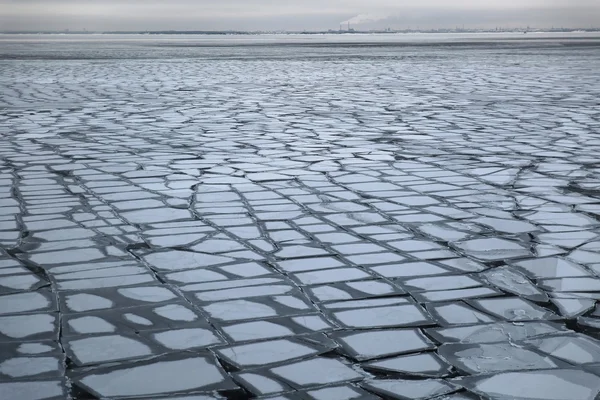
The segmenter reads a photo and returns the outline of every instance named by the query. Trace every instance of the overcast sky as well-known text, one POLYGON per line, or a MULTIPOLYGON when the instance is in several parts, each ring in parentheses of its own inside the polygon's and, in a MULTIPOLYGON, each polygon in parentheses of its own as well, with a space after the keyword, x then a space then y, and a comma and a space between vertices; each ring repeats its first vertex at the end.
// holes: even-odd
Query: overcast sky
POLYGON ((587 27, 600 24, 600 0, 360 0, 123 0, 0 0, 0 30, 82 30, 215 30, 296 30, 335 29, 344 21, 351 20, 359 27, 358 22, 372 20, 367 25, 391 25, 395 28, 418 27, 426 28, 439 27, 452 27, 463 24, 467 27, 528 25, 535 26, 556 26, 587 27))

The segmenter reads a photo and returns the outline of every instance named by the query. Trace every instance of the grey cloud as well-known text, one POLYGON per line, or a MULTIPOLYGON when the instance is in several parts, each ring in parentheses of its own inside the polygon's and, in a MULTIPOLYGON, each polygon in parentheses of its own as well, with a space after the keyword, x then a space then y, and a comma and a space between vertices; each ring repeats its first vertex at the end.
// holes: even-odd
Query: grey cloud
POLYGON ((121 30, 154 30, 171 29, 186 30, 239 29, 248 30, 271 29, 323 29, 336 28, 340 22, 349 20, 358 23, 361 18, 366 25, 382 22, 402 26, 418 23, 425 27, 447 27, 459 22, 469 24, 493 23, 510 25, 528 21, 532 24, 589 26, 597 21, 600 14, 600 3, 596 0, 487 0, 457 0, 453 1, 435 0, 299 0, 295 1, 251 0, 173 0, 169 1, 149 0, 0 0, 0 30, 60 29, 121 30), (365 14, 376 16, 371 22, 364 21, 365 14))

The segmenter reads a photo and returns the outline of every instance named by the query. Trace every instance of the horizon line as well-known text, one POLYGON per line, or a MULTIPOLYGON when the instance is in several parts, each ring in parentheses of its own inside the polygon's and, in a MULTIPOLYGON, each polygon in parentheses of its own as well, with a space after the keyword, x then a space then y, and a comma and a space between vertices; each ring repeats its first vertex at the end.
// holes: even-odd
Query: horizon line
POLYGON ((287 34, 328 33, 333 34, 346 33, 405 33, 409 32, 418 33, 433 33, 437 32, 448 33, 494 33, 528 31, 535 32, 573 32, 578 31, 591 32, 600 31, 600 27, 540 27, 524 26, 520 27, 469 28, 465 27, 443 28, 417 29, 408 28, 402 29, 393 29, 389 28, 381 29, 330 29, 326 30, 322 29, 318 30, 245 30, 226 29, 216 30, 176 30, 168 29, 146 30, 73 30, 69 29, 57 30, 1 30, 0 34, 163 34, 167 33, 172 34, 250 34, 276 33, 287 34))

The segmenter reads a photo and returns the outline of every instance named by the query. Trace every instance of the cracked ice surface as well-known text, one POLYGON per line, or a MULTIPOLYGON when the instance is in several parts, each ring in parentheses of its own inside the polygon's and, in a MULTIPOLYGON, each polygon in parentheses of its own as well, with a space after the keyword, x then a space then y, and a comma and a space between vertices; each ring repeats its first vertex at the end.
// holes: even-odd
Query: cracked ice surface
POLYGON ((600 48, 594 39, 586 46, 523 42, 499 45, 427 46, 192 46, 195 42, 96 42, 93 48, 77 42, 49 42, 40 48, 3 38, 0 94, 0 399, 216 399, 220 398, 327 399, 594 399, 600 390, 600 239, 600 48))

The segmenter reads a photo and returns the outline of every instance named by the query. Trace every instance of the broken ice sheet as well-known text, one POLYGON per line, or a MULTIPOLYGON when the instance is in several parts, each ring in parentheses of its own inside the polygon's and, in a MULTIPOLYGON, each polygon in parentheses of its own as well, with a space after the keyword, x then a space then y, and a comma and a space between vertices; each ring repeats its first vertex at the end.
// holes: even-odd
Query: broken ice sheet
POLYGON ((429 304, 425 306, 427 310, 438 322, 441 326, 449 326, 467 324, 471 324, 495 322, 495 319, 490 316, 476 310, 465 304, 460 302, 444 304, 429 304))
POLYGON ((594 225, 597 223, 592 218, 582 214, 570 212, 552 212, 538 211, 524 217, 537 224, 550 225, 560 225, 576 227, 585 227, 590 225, 594 225))
POLYGON ((26 292, 24 293, 10 294, 8 295, 0 296, 0 315, 21 313, 26 312, 37 311, 49 308, 52 304, 47 295, 45 295, 39 292, 26 292))
POLYGON ((433 379, 425 380, 403 380, 399 379, 395 380, 366 380, 360 385, 368 390, 390 398, 396 398, 410 400, 421 400, 434 398, 457 391, 460 388, 452 383, 442 380, 433 379))
POLYGON ((334 282, 360 280, 372 277, 371 276, 359 268, 335 268, 337 269, 321 270, 299 273, 294 275, 299 282, 305 285, 311 285, 329 283, 334 282))
POLYGON ((225 264, 234 261, 234 258, 203 253, 198 253, 186 251, 172 250, 169 251, 153 253, 143 256, 144 260, 155 268, 162 271, 177 271, 198 268, 204 268, 217 265, 225 264))
POLYGON ((253 319, 276 316, 285 316, 300 315, 315 310, 308 301, 299 291, 295 290, 296 295, 253 297, 252 301, 244 300, 236 300, 210 303, 202 308, 214 318, 226 321, 231 321, 253 319), (236 305, 237 309, 234 307, 230 307, 236 305))
MULTIPOLYGON (((5 275, 0 277, 0 293, 5 292, 9 293, 14 292, 26 290, 33 290, 41 287, 47 283, 39 279, 38 277, 31 273, 26 274, 14 275, 9 276, 5 275)), ((0 269, 0 275, 2 275, 2 272, 11 272, 4 270, 0 269)))
POLYGON ((381 306, 401 304, 414 304, 406 297, 391 297, 387 298, 376 298, 372 299, 352 300, 343 301, 326 303, 321 305, 322 308, 326 310, 338 310, 360 308, 374 307, 381 306))
POLYGON ((133 307, 116 308, 108 310, 101 310, 87 313, 65 314, 62 319, 62 335, 71 336, 81 334, 87 331, 91 334, 93 329, 98 333, 104 332, 109 333, 114 332, 124 334, 135 334, 150 329, 155 331, 172 330, 187 328, 207 328, 208 326, 205 319, 200 317, 188 307, 189 303, 184 302, 157 306, 153 305, 148 305, 133 307), (70 321, 75 321, 75 325, 70 321))
POLYGON ((559 317, 551 311, 536 305, 520 298, 511 298, 506 297, 502 298, 498 298, 475 300, 469 300, 468 302, 477 308, 487 313, 506 320, 511 321, 542 320, 556 319, 559 317))
POLYGON ((247 390, 256 395, 263 395, 287 391, 291 391, 293 389, 284 383, 260 374, 250 373, 240 373, 234 375, 234 379, 247 390))
POLYGON ((578 232, 562 232, 546 233, 538 235, 538 239, 543 243, 547 243, 559 246, 566 248, 574 248, 590 241, 596 238, 597 234, 593 232, 589 231, 580 231, 578 232))
POLYGON ((130 299, 137 300, 146 303, 157 303, 173 299, 177 297, 172 291, 166 288, 159 286, 137 286, 139 287, 121 288, 116 290, 120 295, 130 299))
POLYGON ((72 263, 77 263, 99 259, 105 257, 103 253, 99 249, 93 248, 83 248, 79 249, 71 249, 67 251, 53 251, 33 254, 28 257, 33 262, 42 265, 72 263))
POLYGON ((199 283, 182 286, 182 290, 187 291, 218 291, 226 289, 232 289, 264 285, 269 284, 283 284, 287 282, 283 279, 272 277, 264 277, 262 278, 244 279, 240 279, 217 281, 212 281, 201 283, 199 283))
POLYGON ((230 274, 243 278, 249 278, 267 275, 273 272, 255 262, 251 262, 249 263, 243 263, 224 266, 217 269, 224 272, 230 274))
POLYGON ((48 314, 28 314, 26 315, 0 316, 0 334, 11 339, 22 339, 27 338, 27 340, 42 339, 52 339, 57 330, 56 321, 56 315, 48 314))
POLYGON ((131 211, 123 212, 119 215, 133 224, 147 224, 161 222, 180 220, 189 220, 191 216, 190 212, 186 210, 164 207, 159 208, 142 209, 131 211))
POLYGON ((531 252, 523 246, 515 242, 497 238, 487 238, 485 239, 476 239, 462 242, 458 242, 454 244, 457 248, 463 251, 468 255, 484 261, 492 261, 531 256, 531 252))
POLYGON ((591 373, 582 370, 568 369, 555 369, 551 370, 524 371, 497 373, 491 376, 476 376, 458 379, 455 382, 478 394, 488 398, 507 400, 512 399, 537 400, 595 400, 600 390, 600 377, 591 373))
POLYGON ((293 331, 287 327, 268 321, 254 321, 252 322, 242 323, 228 326, 223 328, 223 331, 235 341, 254 340, 283 336, 288 336, 293 335, 293 331))
POLYGON ((579 333, 565 334, 559 336, 531 339, 523 342, 543 353, 562 359, 575 365, 587 364, 600 362, 600 342, 596 340, 579 333))
POLYGON ((600 292, 600 279, 593 277, 572 277, 570 278, 546 279, 540 281, 540 285, 548 290, 559 292, 600 292))
POLYGON ((363 379, 361 375, 347 365, 335 359, 321 358, 316 358, 310 360, 289 364, 271 369, 271 372, 288 382, 293 386, 298 388, 312 386, 322 385, 346 381, 353 381, 363 379))
POLYGON ((416 300, 421 303, 436 302, 441 302, 473 298, 478 298, 493 297, 503 295, 504 293, 497 290, 486 287, 476 287, 472 288, 455 290, 445 290, 422 292, 417 292, 411 293, 416 300))
POLYGON ((205 391, 233 389, 237 387, 233 383, 220 369, 213 360, 207 357, 180 358, 172 357, 161 359, 155 359, 133 365, 129 367, 119 366, 114 366, 96 370, 84 374, 83 377, 74 379, 77 384, 83 386, 96 395, 103 398, 112 397, 148 396, 199 390, 205 391))
POLYGON ((531 232, 538 230, 536 226, 527 222, 521 221, 514 219, 505 219, 497 218, 483 217, 472 220, 474 222, 488 226, 496 231, 503 232, 511 234, 517 234, 531 232))
POLYGON ((87 365, 111 361, 114 361, 144 357, 152 355, 153 353, 149 346, 136 339, 120 335, 109 335, 105 336, 99 336, 68 340, 65 347, 68 354, 76 361, 78 365, 87 365))
POLYGON ((26 382, 0 382, 0 394, 3 399, 38 400, 58 400, 66 398, 66 394, 63 389, 60 381, 30 381, 26 382))
POLYGON ((398 354, 415 352, 434 348, 434 344, 430 341, 417 329, 407 329, 405 330, 388 330, 348 333, 336 333, 329 335, 338 341, 342 346, 346 354, 357 360, 367 360, 380 357, 398 354))
POLYGON ((153 312, 158 315, 171 321, 176 321, 191 322, 196 320, 199 318, 197 314, 188 307, 180 304, 168 304, 154 309, 153 312))
POLYGON ((423 352, 425 353, 414 354, 395 357, 382 360, 378 360, 363 364, 362 365, 363 368, 386 372, 393 372, 410 375, 429 377, 441 377, 450 373, 451 366, 439 357, 436 353, 430 352, 423 352))
POLYGON ((302 258, 311 257, 330 254, 321 248, 308 246, 298 245, 293 246, 286 246, 281 250, 274 254, 281 259, 287 259, 302 258))
POLYGON ((280 269, 289 272, 297 272, 313 270, 326 269, 339 267, 344 266, 344 263, 332 257, 315 257, 313 258, 306 258, 294 260, 289 260, 281 261, 277 263, 280 269))
POLYGON ((102 278, 80 279, 58 282, 58 288, 61 290, 79 290, 116 287, 123 286, 131 286, 143 283, 152 283, 155 279, 151 274, 148 273, 144 274, 102 278))
POLYGON ((120 261, 108 261, 88 262, 66 265, 61 265, 49 268, 48 272, 57 280, 61 281, 64 280, 81 279, 124 276, 142 273, 148 269, 135 262, 128 260, 121 259, 120 261))
POLYGON ((593 308, 596 302, 595 300, 588 299, 566 298, 552 298, 551 301, 558 309, 561 315, 568 318, 572 318, 581 315, 585 313, 593 308))
POLYGON ((548 296, 534 285, 523 275, 515 269, 508 266, 502 266, 500 267, 494 268, 481 273, 484 278, 493 285, 503 290, 514 294, 535 302, 548 302, 548 296))
POLYGON ((256 343, 243 344, 220 349, 216 351, 218 355, 239 368, 272 364, 300 358, 304 358, 331 350, 324 346, 318 346, 296 339, 280 339, 256 343))
POLYGON ((467 258, 452 258, 454 259, 442 260, 438 262, 441 264, 447 266, 459 271, 468 272, 477 272, 485 270, 486 266, 480 263, 474 261, 467 258))
POLYGON ((71 294, 66 297, 66 304, 69 309, 74 312, 80 312, 111 308, 113 305, 112 301, 103 297, 91 294, 80 293, 82 294, 71 294))
POLYGON ((168 349, 177 350, 185 350, 195 348, 202 348, 219 343, 221 343, 221 341, 214 333, 207 329, 197 328, 189 328, 187 329, 170 330, 153 334, 154 339, 168 349))
POLYGON ((339 400, 375 400, 379 398, 361 389, 348 384, 349 385, 341 386, 328 387, 307 392, 310 399, 319 400, 330 400, 334 399, 339 400))
POLYGON ((13 357, 5 360, 0 363, 0 376, 4 375, 9 378, 15 379, 36 376, 36 378, 52 377, 61 376, 61 360, 56 357, 13 357))
POLYGON ((560 258, 552 257, 521 261, 513 264, 525 271, 525 273, 534 278, 558 278, 569 277, 588 276, 590 272, 588 272, 580 266, 572 262, 560 258))
POLYGON ((503 323, 443 328, 432 328, 426 329, 427 334, 434 339, 442 343, 452 342, 471 343, 488 343, 517 341, 552 334, 558 334, 566 332, 566 328, 555 323, 541 322, 527 322, 519 323, 501 322, 503 323))
POLYGON ((469 374, 482 374, 514 370, 547 369, 562 367, 567 366, 566 364, 522 347, 518 347, 511 343, 494 343, 490 344, 444 344, 438 350, 439 355, 443 357, 456 367, 469 374))
POLYGON ((292 292, 294 291, 295 287, 290 285, 264 285, 260 286, 242 287, 228 289, 220 289, 212 291, 207 291, 195 294, 195 297, 202 302, 211 302, 215 301, 257 297, 277 295, 281 295, 292 292))
POLYGON ((442 275, 451 273, 452 271, 435 264, 427 262, 408 262, 410 263, 391 264, 372 267, 369 268, 384 277, 389 278, 404 278, 425 276, 434 275, 442 275))
POLYGON ((477 287, 483 285, 480 281, 465 275, 448 275, 446 276, 441 276, 418 278, 411 279, 402 281, 403 286, 407 287, 411 291, 436 291, 456 289, 461 289, 477 287))
POLYGON ((333 329, 333 327, 330 323, 326 321, 324 317, 320 315, 301 315, 294 317, 290 318, 293 323, 298 326, 302 329, 306 329, 312 331, 324 331, 333 329))
POLYGON ((406 257, 398 255, 397 253, 391 252, 383 252, 381 253, 376 253, 362 254, 350 256, 345 256, 345 260, 346 259, 355 264, 365 266, 377 265, 395 262, 406 261, 406 257))
POLYGON ((420 306, 412 304, 394 306, 367 308, 343 311, 333 313, 333 316, 344 325, 350 328, 370 328, 399 326, 420 326, 433 324, 431 320, 420 306))
POLYGON ((216 302, 203 307, 205 311, 209 313, 211 317, 225 321, 230 321, 252 319, 279 316, 274 308, 262 303, 243 300, 234 300, 232 301, 216 302))
MULTIPOLYGON (((430 326, 444 325, 444 340, 497 340, 537 352, 515 338, 561 335, 564 328, 559 324, 491 323, 504 318, 467 302, 512 295, 568 319, 568 327, 597 336, 600 318, 586 310, 600 297, 600 291, 547 290, 550 301, 538 301, 512 278, 485 279, 478 272, 500 268, 504 261, 540 288, 540 280, 600 275, 598 229, 598 114, 593 106, 599 87, 589 57, 576 57, 574 49, 536 46, 525 54, 516 54, 509 81, 495 68, 476 68, 489 62, 489 51, 470 57, 470 79, 464 79, 460 54, 439 49, 445 62, 421 63, 408 74, 402 73, 406 66, 391 59, 389 47, 365 47, 385 67, 372 74, 372 62, 355 63, 349 69, 330 63, 304 62, 302 71, 328 82, 352 74, 351 85, 310 85, 290 72, 290 62, 278 46, 259 50, 277 54, 277 62, 246 63, 235 57, 192 63, 176 59, 155 68, 147 60, 116 72, 120 85, 93 85, 109 75, 112 61, 66 69, 75 86, 47 82, 49 76, 64 76, 65 63, 44 63, 43 79, 36 79, 37 60, 4 65, 10 78, 1 84, 6 113, 0 113, 0 130, 8 132, 0 150, 7 163, 0 176, 0 243, 19 246, 16 257, 45 254, 64 260, 74 260, 63 253, 96 248, 104 257, 83 263, 49 265, 45 272, 69 292, 58 291, 61 318, 51 312, 49 325, 60 324, 62 341, 107 335, 131 335, 158 353, 198 354, 198 348, 220 349, 278 338, 308 337, 315 330, 361 335, 384 321, 387 330, 392 317, 407 324, 403 329, 416 329, 406 311, 415 298, 430 326), (328 281, 317 284, 304 274, 306 287, 289 294, 264 296, 276 283, 207 289, 209 282, 274 277, 300 284, 294 274, 355 267, 370 277, 345 282, 329 272, 316 274, 328 281), (163 252, 172 254, 155 265, 143 277, 119 278, 142 271, 132 257, 106 248, 108 242, 141 257, 163 252), (453 245, 498 239, 501 259, 483 260, 475 247, 464 251, 453 245), (165 291, 125 297, 116 290, 145 281, 165 291), (343 254, 280 261, 273 253, 302 257, 314 250, 333 252, 332 245, 343 254), (481 283, 469 288, 451 278, 421 281, 426 277, 463 274, 481 283), (368 323, 349 321, 365 329, 345 328, 333 315, 358 316, 368 323), (381 285, 363 291, 350 285, 377 277, 381 285), (571 267, 554 268, 550 259, 569 260, 571 267), (17 243, 21 221, 30 233, 17 243), (185 220, 149 223, 152 219, 177 218, 185 214, 185 220), (245 302, 231 302, 232 298, 259 293, 245 302), (190 250, 205 251, 198 259, 189 261, 190 250), (426 289, 402 284, 410 279, 412 284, 434 283, 426 289), (195 312, 197 306, 210 308, 211 315, 195 312), (262 257, 267 262, 251 265, 248 260, 262 257), (548 64, 560 73, 543 74, 548 64), (269 181, 275 172, 287 179, 269 181), (184 69, 187 82, 176 82, 184 69), (116 285, 111 291, 91 288, 116 285), (64 242, 33 242, 59 238, 64 242), (128 224, 123 215, 141 224, 128 224), (507 241, 522 248, 507 248, 507 241), (188 283, 192 292, 180 291, 188 283)), ((292 391, 284 383, 271 391, 263 380, 264 391, 256 397, 279 393, 279 398, 354 398, 354 383, 292 391)), ((0 261, 0 294, 31 292, 43 283, 26 270, 0 261)), ((166 393, 121 396, 127 398, 207 397, 244 397, 250 394, 217 386, 166 393)), ((57 331, 17 338, 0 335, 7 344, 56 343, 57 331)), ((148 363, 137 358, 117 362, 111 366, 122 370, 148 363)), ((409 355, 388 356, 424 362, 423 349, 409 355)), ((381 376, 422 376, 373 368, 381 376)), ((467 392, 437 396, 450 399, 476 399, 467 392)), ((40 313, 35 301, 14 312, 40 313)), ((84 373, 106 374, 106 364, 85 369, 84 373)), ((253 377, 264 375, 277 384, 284 380, 263 369, 253 377)), ((337 350, 318 358, 342 360, 337 350)), ((0 330, 9 330, 13 320, 1 319, 0 330)), ((180 53, 214 51, 190 46, 180 53)), ((44 351, 46 345, 28 346, 25 351, 44 351)), ((593 363, 576 367, 597 373, 593 363)), ((34 318, 19 328, 37 327, 34 318)))
POLYGON ((468 233, 453 229, 442 224, 427 224, 419 227, 418 229, 422 232, 426 234, 445 241, 458 241, 466 238, 470 236, 468 233))
POLYGON ((15 350, 20 354, 44 354, 50 352, 54 349, 53 342, 31 342, 27 343, 23 343, 15 350))
POLYGON ((78 334, 103 333, 111 333, 115 331, 116 327, 112 324, 101 318, 94 316, 82 316, 84 317, 75 318, 68 320, 68 324, 71 329, 78 334))
POLYGON ((319 286, 311 287, 307 289, 320 301, 348 300, 353 299, 369 298, 381 296, 386 296, 404 294, 403 290, 387 282, 378 280, 361 281, 340 283, 335 283, 319 286))
POLYGON ((197 269, 195 270, 187 270, 185 271, 166 274, 165 277, 168 281, 172 282, 183 283, 198 283, 202 282, 215 281, 227 279, 225 275, 211 270, 203 269, 197 269))
POLYGON ((357 298, 359 296, 371 297, 389 295, 393 293, 399 294, 402 293, 402 290, 386 282, 382 281, 370 280, 365 281, 361 281, 349 282, 345 284, 353 293, 353 298, 357 298))
POLYGON ((567 257, 569 259, 581 264, 586 264, 584 265, 595 263, 598 261, 598 254, 599 252, 597 248, 592 251, 587 251, 582 249, 586 246, 582 246, 582 247, 578 249, 571 252, 567 257))

